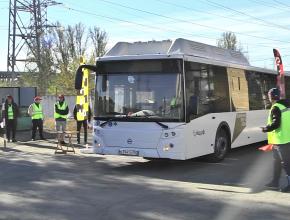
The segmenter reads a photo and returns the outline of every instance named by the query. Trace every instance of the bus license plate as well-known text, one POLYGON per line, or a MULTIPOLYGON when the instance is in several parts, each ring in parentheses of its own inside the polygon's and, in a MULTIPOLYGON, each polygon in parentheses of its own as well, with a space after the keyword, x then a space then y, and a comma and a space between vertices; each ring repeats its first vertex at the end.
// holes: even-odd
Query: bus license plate
POLYGON ((139 151, 133 150, 119 150, 119 154, 122 155, 128 155, 135 156, 139 156, 139 151))

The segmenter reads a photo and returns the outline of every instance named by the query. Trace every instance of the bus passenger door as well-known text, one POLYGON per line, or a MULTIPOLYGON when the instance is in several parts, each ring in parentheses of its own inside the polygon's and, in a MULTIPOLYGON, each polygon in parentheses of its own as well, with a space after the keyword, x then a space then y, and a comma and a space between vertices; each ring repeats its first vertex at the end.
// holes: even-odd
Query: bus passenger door
POLYGON ((251 116, 251 112, 243 113, 241 111, 249 111, 249 102, 248 89, 248 85, 246 77, 244 70, 231 68, 227 68, 229 86, 229 90, 231 103, 231 112, 241 112, 236 114, 236 118, 234 124, 234 128, 232 131, 232 148, 252 143, 253 138, 251 129, 256 125, 252 124, 251 116))
POLYGON ((249 105, 248 86, 247 80, 246 78, 245 71, 240 69, 231 68, 227 68, 229 87, 229 92, 231 100, 231 111, 248 111, 249 109, 249 105))

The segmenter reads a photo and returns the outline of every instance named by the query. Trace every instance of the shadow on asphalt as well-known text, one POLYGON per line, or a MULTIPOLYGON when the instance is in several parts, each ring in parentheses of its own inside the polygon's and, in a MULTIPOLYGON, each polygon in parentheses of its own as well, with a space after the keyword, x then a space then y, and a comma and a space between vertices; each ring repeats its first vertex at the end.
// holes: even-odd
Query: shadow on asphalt
POLYGON ((3 148, 5 147, 1 147, 1 151, 4 152, 22 152, 20 150, 8 148, 9 147, 3 148))
POLYGON ((147 220, 158 219, 205 219, 227 220, 232 219, 238 220, 253 219, 282 219, 289 214, 289 206, 285 202, 277 205, 267 200, 265 204, 259 200, 247 198, 239 200, 239 196, 247 193, 234 189, 239 188, 250 188, 255 193, 263 191, 260 183, 271 176, 271 155, 257 150, 265 143, 259 143, 232 150, 224 162, 217 164, 208 163, 204 158, 198 158, 186 161, 146 161, 131 157, 117 157, 116 161, 106 160, 106 156, 92 157, 58 157, 26 154, 18 156, 8 156, 0 158, 0 180, 1 186, 0 195, 0 216, 4 219, 98 219, 102 220, 115 219, 143 219, 147 220), (182 185, 174 187, 177 183, 196 183, 192 186, 187 184, 187 187, 203 189, 203 191, 190 190, 182 185), (214 194, 214 190, 219 193, 226 192, 227 194, 214 194))
MULTIPOLYGON (((32 141, 31 138, 31 131, 29 130, 26 131, 21 131, 16 133, 16 136, 17 142, 13 144, 16 144, 23 145, 36 148, 45 149, 50 149, 55 150, 57 145, 56 134, 44 131, 43 134, 46 140, 44 141, 40 139, 38 131, 37 130, 35 141, 32 141), (45 144, 48 143, 50 144, 45 144)), ((84 148, 84 145, 80 144, 76 144, 76 136, 73 136, 72 139, 72 143, 73 141, 74 148, 79 149, 84 148)), ((68 143, 68 139, 69 138, 65 137, 66 144, 62 146, 66 147, 68 143)))
POLYGON ((184 161, 160 159, 161 160, 149 160, 146 162, 130 161, 128 157, 128 164, 114 169, 120 173, 138 175, 153 178, 158 178, 167 180, 198 183, 226 186, 243 187, 250 188, 252 193, 258 193, 267 189, 263 186, 272 178, 272 152, 266 153, 257 149, 261 146, 265 146, 266 142, 261 142, 231 150, 224 161, 220 163, 209 163, 205 157, 196 158, 184 161))

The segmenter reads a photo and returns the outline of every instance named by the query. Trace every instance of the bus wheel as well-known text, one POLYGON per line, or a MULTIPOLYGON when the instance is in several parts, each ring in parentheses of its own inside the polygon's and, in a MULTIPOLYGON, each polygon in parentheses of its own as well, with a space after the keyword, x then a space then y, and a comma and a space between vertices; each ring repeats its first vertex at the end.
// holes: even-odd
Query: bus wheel
POLYGON ((229 149, 229 145, 228 138, 226 131, 224 129, 220 129, 217 134, 215 141, 214 153, 208 156, 208 160, 211 162, 216 163, 223 161, 226 156, 227 153, 229 149))

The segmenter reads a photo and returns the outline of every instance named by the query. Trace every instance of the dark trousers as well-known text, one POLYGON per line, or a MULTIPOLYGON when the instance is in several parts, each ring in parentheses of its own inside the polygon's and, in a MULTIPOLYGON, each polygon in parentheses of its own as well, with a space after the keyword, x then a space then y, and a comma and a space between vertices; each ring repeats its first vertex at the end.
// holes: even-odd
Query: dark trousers
POLYGON ((275 145, 275 147, 273 151, 274 165, 274 180, 279 180, 281 174, 282 168, 283 167, 287 175, 290 176, 290 143, 287 144, 275 145))
MULTIPOLYGON (((82 120, 84 121, 77 121, 77 131, 81 132, 80 131, 82 126, 84 127, 84 141, 87 142, 87 120, 82 120)), ((80 142, 80 133, 77 133, 77 141, 80 142)))
POLYGON ((17 124, 16 120, 12 119, 11 119, 7 121, 6 126, 7 139, 10 140, 10 133, 12 130, 12 139, 15 139, 16 130, 17 126, 17 124))
POLYGON ((33 119, 32 122, 32 131, 31 138, 34 139, 35 139, 36 131, 38 126, 38 128, 40 137, 43 138, 43 120, 41 119, 33 119))

